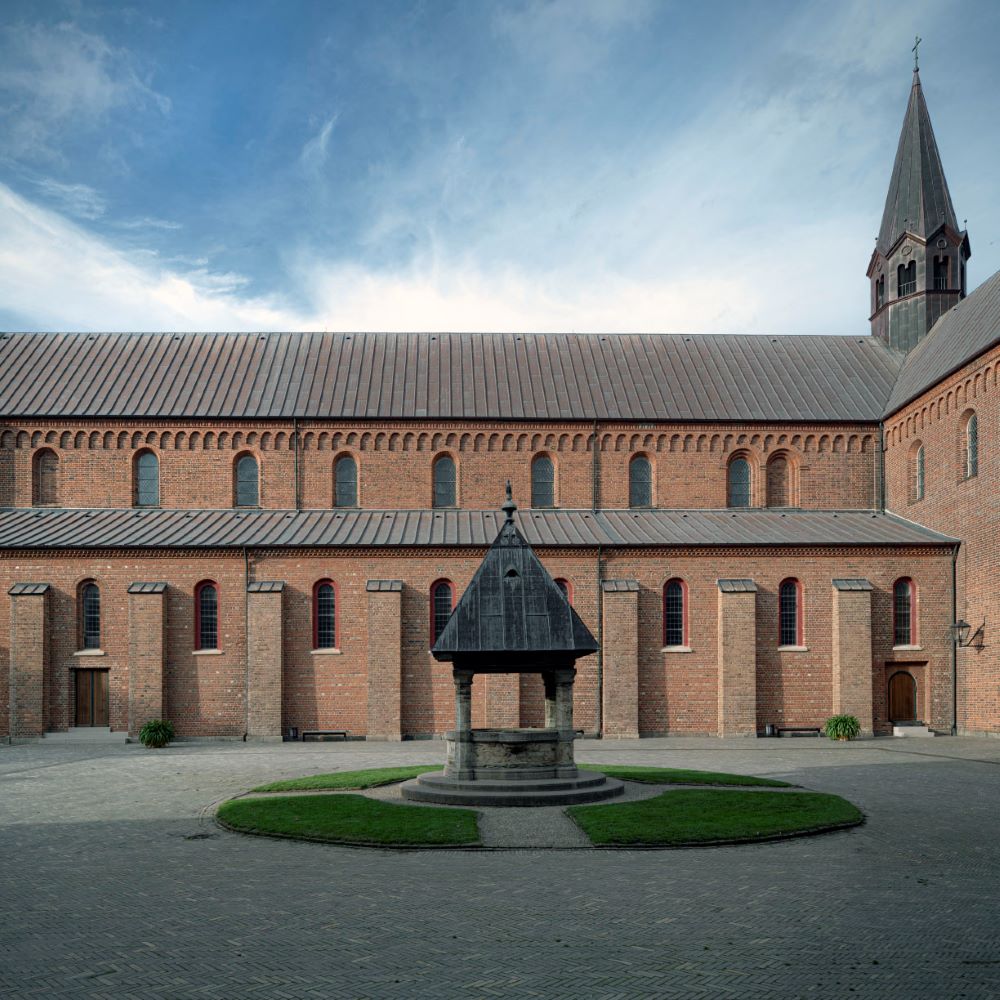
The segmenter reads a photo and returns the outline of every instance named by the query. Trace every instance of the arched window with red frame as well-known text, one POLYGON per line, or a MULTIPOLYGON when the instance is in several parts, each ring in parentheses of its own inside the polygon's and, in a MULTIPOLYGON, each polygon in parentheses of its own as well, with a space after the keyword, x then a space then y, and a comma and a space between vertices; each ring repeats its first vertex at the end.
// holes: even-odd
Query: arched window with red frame
POLYGON ((313 589, 313 649, 337 649, 337 601, 336 586, 329 578, 317 582, 313 589))
POLYGON ((901 578, 895 582, 893 590, 893 646, 911 646, 917 644, 916 596, 915 585, 912 578, 901 578))
POLYGON ((803 646, 803 628, 802 587, 800 581, 792 577, 781 582, 779 589, 779 645, 784 646, 803 646))
POLYGON ((219 648, 219 594, 218 585, 212 581, 202 581, 195 587, 195 650, 214 650, 219 648))
POLYGON ((688 587, 683 579, 675 578, 665 582, 663 593, 663 643, 665 647, 686 647, 688 643, 688 587))
POLYGON ((555 578, 554 582, 566 598, 568 603, 572 606, 573 600, 572 585, 567 579, 559 577, 561 578, 555 578))
POLYGON ((431 647, 435 644, 442 633, 450 618, 455 605, 455 589, 450 580, 442 579, 434 582, 431 587, 430 594, 430 629, 431 647))
POLYGON ((101 607, 99 586, 92 580, 87 580, 80 584, 78 591, 80 632, 79 639, 79 648, 84 650, 91 649, 99 649, 101 645, 101 607))

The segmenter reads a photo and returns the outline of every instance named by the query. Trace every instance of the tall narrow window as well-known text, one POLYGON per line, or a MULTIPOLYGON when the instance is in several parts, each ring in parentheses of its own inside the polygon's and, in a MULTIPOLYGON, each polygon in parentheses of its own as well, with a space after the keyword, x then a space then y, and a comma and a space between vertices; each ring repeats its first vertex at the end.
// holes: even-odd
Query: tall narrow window
POLYGON ((317 583, 314 588, 314 649, 336 649, 336 597, 335 588, 332 582, 328 580, 322 580, 317 583))
POLYGON ((431 592, 431 646, 435 644, 442 633, 451 616, 454 605, 454 588, 450 581, 444 580, 439 580, 432 585, 431 592))
POLYGON ((933 271, 933 286, 935 290, 947 290, 948 286, 949 258, 946 256, 937 256, 934 258, 933 271))
POLYGON ((968 478, 978 475, 978 419, 976 414, 972 413, 967 420, 965 428, 965 476, 968 478))
POLYGON ((358 503, 358 485, 357 466, 354 458, 348 454, 338 458, 335 464, 335 507, 356 507, 358 503))
POLYGON ((87 581, 80 587, 80 608, 81 638, 80 649, 99 649, 101 645, 101 619, 100 592, 97 584, 92 581, 87 581))
POLYGON ((52 506, 58 503, 58 477, 59 461, 55 452, 50 449, 42 449, 34 454, 32 472, 33 504, 37 506, 52 506))
POLYGON ((629 507, 648 507, 652 505, 652 468, 649 458, 644 455, 637 455, 631 461, 629 467, 629 507))
POLYGON ((912 580, 908 578, 902 578, 894 584, 893 619, 894 646, 908 646, 916 644, 914 610, 914 585, 912 580))
POLYGON ((876 282, 876 303, 875 301, 876 310, 881 309, 885 302, 885 276, 881 275, 876 282))
POLYGON ((556 578, 554 582, 566 598, 569 603, 572 604, 572 592, 570 582, 564 578, 556 578))
POLYGON ((440 455, 433 463, 433 507, 456 507, 456 469, 454 460, 448 455, 440 455))
POLYGON ((899 265, 897 269, 897 294, 899 298, 916 292, 916 261, 911 261, 906 265, 899 265))
POLYGON ((736 457, 730 464, 728 470, 728 506, 735 508, 745 508, 750 506, 751 480, 750 465, 746 458, 736 457))
POLYGON ((911 497, 913 501, 918 501, 924 499, 925 487, 925 450, 923 444, 918 444, 913 454, 912 485, 911 497))
POLYGON ((531 506, 535 508, 554 506, 554 467, 552 459, 547 455, 536 455, 531 464, 531 506))
POLYGON ((135 501, 136 506, 159 506, 159 464, 157 456, 151 451, 142 451, 136 457, 134 467, 135 501))
POLYGON ((783 646, 803 646, 802 634, 801 586, 796 579, 787 579, 781 583, 779 590, 779 643, 783 646))
POLYGON ((238 458, 236 466, 235 507, 254 507, 259 505, 259 486, 258 463, 254 456, 246 454, 238 458))
POLYGON ((682 647, 687 645, 687 590, 686 585, 681 579, 672 579, 665 583, 663 597, 663 614, 664 646, 682 647))
POLYGON ((218 649, 218 630, 219 610, 218 589, 216 583, 205 581, 197 585, 195 592, 195 649, 200 650, 213 650, 218 649))
POLYGON ((776 455, 767 464, 767 506, 772 507, 784 507, 790 505, 790 490, 789 486, 790 470, 787 458, 782 455, 776 455))

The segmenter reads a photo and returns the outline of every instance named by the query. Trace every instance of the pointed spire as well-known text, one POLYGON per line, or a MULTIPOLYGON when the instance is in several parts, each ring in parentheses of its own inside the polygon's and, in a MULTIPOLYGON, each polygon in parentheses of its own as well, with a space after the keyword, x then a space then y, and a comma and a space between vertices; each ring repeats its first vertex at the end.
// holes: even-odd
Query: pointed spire
POLYGON ((878 240, 878 250, 885 256, 906 231, 925 240, 945 224, 958 232, 958 225, 926 104, 922 92, 919 70, 914 68, 913 81, 891 178, 878 240))

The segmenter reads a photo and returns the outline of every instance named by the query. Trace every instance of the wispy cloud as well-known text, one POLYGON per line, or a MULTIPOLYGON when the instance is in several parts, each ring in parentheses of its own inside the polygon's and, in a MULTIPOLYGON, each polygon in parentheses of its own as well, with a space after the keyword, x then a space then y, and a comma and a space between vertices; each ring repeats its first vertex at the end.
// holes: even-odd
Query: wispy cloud
POLYGON ((77 218, 89 220, 97 219, 104 215, 107 207, 105 200, 95 189, 81 183, 69 184, 56 181, 49 177, 35 182, 37 188, 46 199, 57 204, 62 210, 77 218))
POLYGON ((304 144, 300 154, 300 162, 308 171, 317 171, 326 163, 330 139, 339 118, 339 114, 334 114, 323 122, 318 131, 304 144))
POLYGON ((19 23, 0 30, 0 95, 5 109, 0 114, 0 138, 5 158, 45 161, 62 158, 61 144, 67 130, 90 129, 106 121, 108 114, 119 108, 153 107, 163 114, 170 112, 171 100, 155 91, 148 80, 141 77, 128 50, 110 45, 104 37, 83 30, 70 21, 51 26, 19 23))
POLYGON ((115 222, 115 226, 121 229, 130 230, 178 230, 184 227, 181 223, 148 216, 144 216, 139 218, 120 220, 115 222))

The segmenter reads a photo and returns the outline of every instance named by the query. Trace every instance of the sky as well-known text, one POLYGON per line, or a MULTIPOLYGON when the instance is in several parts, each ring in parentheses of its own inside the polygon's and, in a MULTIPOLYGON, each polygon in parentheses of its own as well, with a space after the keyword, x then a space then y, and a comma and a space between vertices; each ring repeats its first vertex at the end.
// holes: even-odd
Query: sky
POLYGON ((0 0, 0 330, 430 330, 860 334, 868 332, 868 267, 912 78, 912 43, 919 32, 922 82, 959 221, 969 219, 971 288, 1000 268, 1000 58, 1000 5, 993 0, 823 0, 819 2, 690 0, 204 0, 117 4, 106 0, 0 0))

